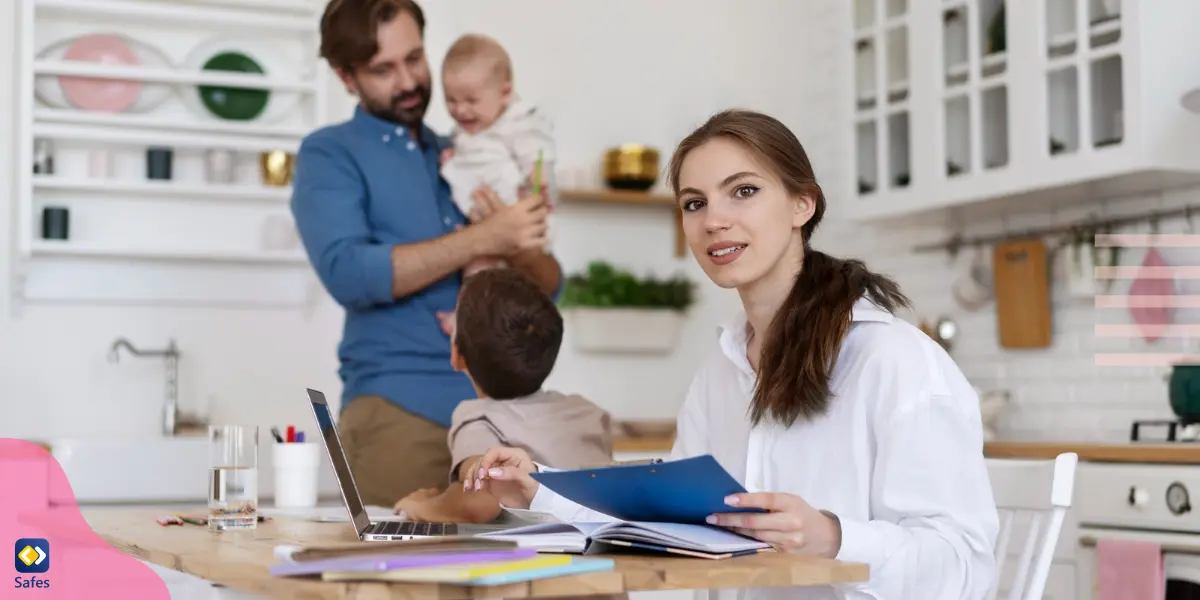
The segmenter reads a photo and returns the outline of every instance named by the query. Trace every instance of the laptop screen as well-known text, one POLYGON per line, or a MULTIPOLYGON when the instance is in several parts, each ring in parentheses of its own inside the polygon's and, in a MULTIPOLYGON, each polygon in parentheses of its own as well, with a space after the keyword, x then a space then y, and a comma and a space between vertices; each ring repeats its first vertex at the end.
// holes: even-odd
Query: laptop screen
POLYGON ((308 388, 308 393, 323 442, 329 456, 345 502, 354 525, 360 536, 370 525, 370 520, 355 483, 341 444, 339 435, 334 421, 330 413, 324 394, 308 388))

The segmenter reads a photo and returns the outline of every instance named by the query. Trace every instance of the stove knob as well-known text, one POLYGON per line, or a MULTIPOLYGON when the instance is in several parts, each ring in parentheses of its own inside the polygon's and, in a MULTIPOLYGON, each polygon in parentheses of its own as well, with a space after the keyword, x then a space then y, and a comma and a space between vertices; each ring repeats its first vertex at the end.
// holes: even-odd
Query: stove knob
POLYGON ((1135 486, 1131 486, 1129 491, 1128 502, 1130 506, 1137 508, 1144 507, 1150 501, 1150 495, 1148 491, 1144 489, 1135 486))

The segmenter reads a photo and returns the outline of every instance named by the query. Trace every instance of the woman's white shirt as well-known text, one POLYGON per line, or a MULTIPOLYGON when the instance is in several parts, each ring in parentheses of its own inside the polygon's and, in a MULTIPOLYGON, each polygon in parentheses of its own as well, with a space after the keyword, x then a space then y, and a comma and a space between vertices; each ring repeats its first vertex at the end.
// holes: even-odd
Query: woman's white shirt
MULTIPOLYGON (((719 347, 704 363, 691 385, 679 417, 672 459, 710 454, 749 491, 773 491, 798 495, 814 507, 839 515, 843 539, 837 559, 869 564, 869 582, 824 587, 760 588, 735 592, 739 598, 870 598, 892 600, 972 600, 986 598, 996 577, 993 549, 998 530, 998 517, 983 454, 982 426, 977 395, 950 357, 923 332, 863 298, 854 305, 851 327, 840 351, 830 384, 834 395, 826 415, 788 427, 766 422, 752 428, 748 412, 756 378, 746 356, 748 324, 743 313, 719 330, 719 347)), ((541 486, 529 509, 553 513, 563 520, 611 520, 571 502, 541 486)))

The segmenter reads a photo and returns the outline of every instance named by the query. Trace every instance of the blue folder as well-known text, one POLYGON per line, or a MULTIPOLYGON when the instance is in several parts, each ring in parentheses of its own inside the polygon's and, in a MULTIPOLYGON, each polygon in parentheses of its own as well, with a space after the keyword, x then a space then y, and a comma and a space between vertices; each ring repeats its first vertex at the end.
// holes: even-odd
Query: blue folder
POLYGON ((560 495, 576 503, 624 521, 705 524, 706 516, 717 513, 742 512, 766 512, 761 509, 727 506, 723 500, 727 495, 747 492, 710 454, 691 458, 653 464, 621 465, 578 470, 532 473, 533 478, 560 495))

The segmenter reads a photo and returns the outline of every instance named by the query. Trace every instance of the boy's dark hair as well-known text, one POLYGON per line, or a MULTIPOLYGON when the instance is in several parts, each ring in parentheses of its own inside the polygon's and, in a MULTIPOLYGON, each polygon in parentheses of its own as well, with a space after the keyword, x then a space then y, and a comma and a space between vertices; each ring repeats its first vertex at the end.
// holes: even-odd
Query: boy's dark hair
POLYGON ((455 343, 473 381, 486 396, 498 400, 506 400, 530 395, 538 391, 554 367, 563 335, 563 319, 552 299, 526 277, 514 270, 506 268, 491 268, 467 277, 461 290, 456 311, 455 343))
POLYGON ((401 13, 409 13, 414 19, 423 38, 425 26, 425 15, 415 0, 329 0, 320 23, 320 55, 335 69, 350 72, 357 67, 365 64, 378 52, 377 29, 381 24, 389 22, 401 13))

